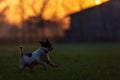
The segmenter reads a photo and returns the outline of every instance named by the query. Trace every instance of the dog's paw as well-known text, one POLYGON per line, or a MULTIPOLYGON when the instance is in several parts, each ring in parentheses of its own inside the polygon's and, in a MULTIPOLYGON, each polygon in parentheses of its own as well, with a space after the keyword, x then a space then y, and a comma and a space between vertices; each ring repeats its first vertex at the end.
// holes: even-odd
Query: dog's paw
POLYGON ((44 67, 44 71, 47 71, 46 67, 45 69, 44 67))
POLYGON ((55 68, 58 68, 60 66, 58 65, 54 65, 55 68))

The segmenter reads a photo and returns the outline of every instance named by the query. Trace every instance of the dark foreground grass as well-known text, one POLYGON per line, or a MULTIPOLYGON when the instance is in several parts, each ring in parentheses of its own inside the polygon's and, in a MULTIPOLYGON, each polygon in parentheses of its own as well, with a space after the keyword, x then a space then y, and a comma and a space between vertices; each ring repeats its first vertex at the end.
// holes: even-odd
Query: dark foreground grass
MULTIPOLYGON (((0 47, 0 80, 120 80, 120 45, 118 44, 78 44, 77 45, 73 44, 64 44, 62 45, 55 45, 54 47, 54 51, 50 54, 50 58, 51 58, 53 62, 57 63, 61 66, 58 68, 53 68, 49 66, 48 65, 48 69, 46 72, 44 71, 42 66, 39 66, 35 67, 34 72, 29 72, 29 69, 26 69, 22 72, 19 71, 19 64, 18 66, 19 58, 19 48, 15 47, 8 46, 6 47, 0 47)), ((29 52, 33 51, 36 47, 31 46, 25 48, 25 52, 29 52)))

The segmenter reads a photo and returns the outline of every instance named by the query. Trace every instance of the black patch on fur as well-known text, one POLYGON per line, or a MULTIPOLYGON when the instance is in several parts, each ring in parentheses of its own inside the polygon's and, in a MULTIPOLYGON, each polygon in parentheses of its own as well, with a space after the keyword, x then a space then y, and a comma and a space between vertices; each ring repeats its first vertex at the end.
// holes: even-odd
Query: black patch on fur
POLYGON ((46 53, 48 53, 48 51, 43 49, 42 50, 46 53))
POLYGON ((32 53, 29 53, 24 55, 27 55, 25 56, 32 57, 32 53))
MULTIPOLYGON (((39 41, 41 45, 41 47, 44 47, 49 49, 49 51, 52 51, 53 49, 52 45, 48 39, 47 38, 46 42, 39 41)), ((47 53, 49 52, 44 50, 45 53, 47 53)))

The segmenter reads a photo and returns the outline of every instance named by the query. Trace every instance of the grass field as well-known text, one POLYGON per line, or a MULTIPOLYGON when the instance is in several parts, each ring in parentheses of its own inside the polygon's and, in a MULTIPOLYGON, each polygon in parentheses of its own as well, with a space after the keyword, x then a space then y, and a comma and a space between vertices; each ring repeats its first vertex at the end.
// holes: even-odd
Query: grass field
MULTIPOLYGON (((5 47, 0 46, 0 80, 120 80, 120 44, 62 44, 60 45, 54 45, 54 50, 50 55, 51 60, 55 63, 60 65, 60 67, 59 68, 55 68, 48 66, 48 70, 46 72, 44 71, 42 66, 36 66, 33 73, 29 72, 29 69, 26 69, 22 72, 19 71, 19 63, 18 65, 19 59, 19 48, 17 47, 13 47, 9 46, 5 47)), ((34 50, 37 46, 34 47, 32 46, 27 47, 26 45, 25 50, 25 52, 30 52, 34 50)))

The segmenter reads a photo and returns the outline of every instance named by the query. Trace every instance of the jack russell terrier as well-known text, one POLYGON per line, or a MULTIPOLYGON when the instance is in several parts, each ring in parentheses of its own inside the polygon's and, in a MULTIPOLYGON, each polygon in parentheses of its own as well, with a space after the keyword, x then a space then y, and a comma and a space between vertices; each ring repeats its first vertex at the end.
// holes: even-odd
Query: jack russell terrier
POLYGON ((54 67, 58 67, 58 65, 56 65, 50 61, 48 54, 50 52, 53 50, 51 43, 48 41, 48 38, 45 42, 39 41, 39 42, 41 45, 42 46, 30 54, 24 54, 23 49, 23 47, 20 47, 20 69, 22 70, 26 67, 27 67, 31 70, 33 70, 33 67, 38 64, 42 64, 44 68, 45 72, 47 70, 46 67, 47 65, 46 64, 50 65, 54 67))

